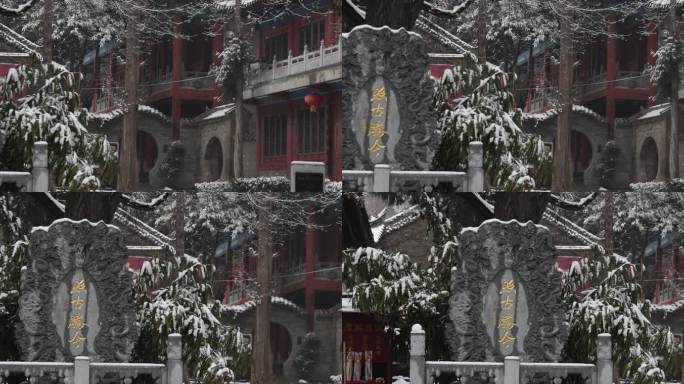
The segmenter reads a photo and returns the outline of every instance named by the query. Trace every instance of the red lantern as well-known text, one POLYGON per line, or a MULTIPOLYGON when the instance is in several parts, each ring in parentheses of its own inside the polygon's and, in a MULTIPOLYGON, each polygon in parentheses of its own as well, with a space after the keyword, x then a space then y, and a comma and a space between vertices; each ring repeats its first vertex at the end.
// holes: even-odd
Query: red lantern
POLYGON ((313 113, 317 111, 318 106, 320 106, 321 102, 321 97, 319 94, 315 93, 311 93, 307 95, 306 95, 304 99, 305 104, 309 107, 310 112, 313 113))

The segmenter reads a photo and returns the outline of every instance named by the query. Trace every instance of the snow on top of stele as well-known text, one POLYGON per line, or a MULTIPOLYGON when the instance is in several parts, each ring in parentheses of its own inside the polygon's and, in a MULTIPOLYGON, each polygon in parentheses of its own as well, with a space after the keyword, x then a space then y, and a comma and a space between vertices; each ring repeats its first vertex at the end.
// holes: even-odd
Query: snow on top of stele
POLYGON ((684 178, 679 178, 666 181, 655 181, 638 183, 634 183, 630 184, 630 189, 634 191, 645 192, 680 192, 684 191, 684 178))
MULTIPOLYGON (((118 108, 110 111, 111 112, 89 113, 88 116, 88 120, 98 120, 103 124, 110 121, 123 116, 126 112, 123 108, 118 108)), ((144 105, 139 105, 138 108, 139 112, 151 115, 156 117, 160 119, 165 122, 170 123, 171 119, 166 115, 160 111, 150 106, 144 105)))
MULTIPOLYGON (((552 117, 557 115, 559 111, 554 108, 540 113, 524 113, 522 117, 526 120, 536 120, 537 122, 541 122, 546 120, 552 117)), ((584 106, 580 105, 573 104, 572 108, 573 112, 583 114, 604 123, 606 122, 605 118, 600 115, 592 110, 584 106)))
POLYGON ((353 32, 360 30, 371 30, 377 32, 387 30, 392 34, 407 33, 413 35, 417 37, 422 37, 418 32, 409 31, 404 28, 394 29, 387 26, 376 27, 366 24, 355 26, 350 32, 342 34, 344 38, 348 38, 353 32))
POLYGON ((498 219, 489 219, 485 221, 478 227, 466 227, 462 229, 460 233, 461 235, 467 232, 473 232, 478 233, 479 229, 484 227, 485 224, 496 223, 500 223, 505 225, 513 223, 517 223, 522 226, 526 226, 531 225, 542 228, 549 231, 548 227, 544 226, 545 225, 536 224, 531 221, 526 222, 522 223, 515 219, 509 220, 510 221, 505 221, 498 219))
MULTIPOLYGON (((248 311, 256 307, 257 302, 251 300, 242 304, 236 305, 221 305, 221 312, 225 313, 229 313, 240 314, 248 311)), ((271 303, 275 305, 279 305, 290 309, 296 312, 301 314, 305 313, 305 310, 294 303, 282 297, 276 296, 271 296, 271 303)))
POLYGON ((105 225, 110 228, 118 229, 118 227, 114 225, 104 223, 103 221, 99 221, 94 223, 86 219, 79 220, 75 220, 67 218, 62 218, 54 221, 48 226, 36 226, 31 229, 31 233, 35 232, 40 231, 48 232, 50 228, 57 225, 61 223, 66 223, 64 222, 70 223, 79 224, 84 222, 90 224, 91 227, 95 227, 101 224, 101 223, 105 225))

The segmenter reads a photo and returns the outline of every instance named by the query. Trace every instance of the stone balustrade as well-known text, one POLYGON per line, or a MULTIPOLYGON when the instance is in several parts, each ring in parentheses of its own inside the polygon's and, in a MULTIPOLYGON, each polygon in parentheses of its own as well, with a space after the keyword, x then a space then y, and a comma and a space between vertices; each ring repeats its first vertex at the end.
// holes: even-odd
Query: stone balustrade
POLYGON ((48 154, 47 142, 40 141, 35 143, 34 142, 32 163, 33 167, 31 172, 0 171, 0 186, 4 183, 9 184, 14 184, 23 192, 47 192, 49 185, 48 154))
POLYGON ((68 384, 95 384, 105 382, 104 378, 108 375, 122 378, 124 384, 130 384, 140 375, 150 375, 157 384, 183 384, 182 343, 180 334, 170 334, 167 346, 167 364, 135 363, 113 363, 91 362, 89 356, 77 356, 74 362, 30 362, 0 361, 0 382, 5 382, 10 375, 23 375, 28 383, 33 384, 44 378, 49 377, 52 382, 68 384))
POLYGON ((613 380, 612 347, 610 334, 598 334, 597 364, 567 363, 551 363, 521 362, 519 356, 506 356, 503 362, 469 362, 425 361, 425 332, 419 324, 414 324, 411 330, 410 351, 410 384, 425 384, 432 382, 431 378, 438 377, 445 373, 454 373, 460 377, 482 377, 491 379, 495 384, 519 384, 523 382, 528 382, 530 378, 536 375, 546 375, 550 377, 560 379, 572 374, 581 376, 587 384, 612 384, 613 380))
POLYGON ((471 142, 469 148, 468 172, 436 171, 393 171, 388 164, 377 164, 373 170, 343 170, 343 178, 346 183, 351 183, 350 189, 359 191, 380 193, 387 192, 396 192, 397 186, 401 186, 408 182, 414 182, 424 189, 431 189, 441 183, 449 183, 459 192, 480 192, 484 190, 483 148, 482 142, 471 142))
POLYGON ((318 49, 310 50, 305 46, 303 54, 294 57, 291 50, 289 51, 288 58, 279 61, 274 57, 272 63, 255 63, 251 65, 247 79, 248 88, 261 84, 314 70, 335 65, 340 65, 342 60, 341 37, 340 41, 334 45, 326 47, 322 40, 318 49))

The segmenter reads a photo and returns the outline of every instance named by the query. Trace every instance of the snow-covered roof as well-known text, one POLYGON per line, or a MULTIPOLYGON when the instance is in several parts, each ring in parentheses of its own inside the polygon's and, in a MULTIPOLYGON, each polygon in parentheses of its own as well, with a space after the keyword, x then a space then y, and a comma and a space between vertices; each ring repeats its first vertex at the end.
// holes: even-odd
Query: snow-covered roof
POLYGON ((635 120, 645 120, 662 116, 664 114, 670 110, 670 103, 664 103, 658 105, 652 106, 642 111, 642 113, 635 116, 635 120))
MULTIPOLYGON (((25 54, 35 54, 42 61, 42 57, 38 51, 41 47, 15 31, 13 29, 2 23, 0 23, 0 39, 1 39, 18 50, 25 54)), ((7 55, 7 53, 3 53, 3 55, 7 55)))
POLYGON ((235 110, 235 104, 226 104, 209 110, 198 116, 192 120, 199 121, 205 121, 210 120, 227 117, 231 113, 235 110))
POLYGON ((669 304, 652 304, 653 310, 664 317, 680 310, 684 307, 684 298, 669 304))
POLYGON ((420 15, 416 22, 416 26, 422 31, 430 35, 442 44, 451 49, 455 50, 460 54, 465 54, 470 53, 474 50, 473 46, 465 42, 447 30, 423 15, 420 15))
MULTIPOLYGON (((256 308, 256 303, 253 299, 244 303, 236 305, 221 305, 221 312, 227 314, 232 314, 235 316, 249 311, 256 308)), ((291 310, 298 314, 303 315, 307 312, 304 309, 291 301, 279 296, 271 296, 271 303, 274 305, 280 306, 291 310)))
MULTIPOLYGON (((556 109, 550 109, 546 111, 541 113, 524 113, 523 116, 524 120, 533 121, 537 124, 557 115, 559 111, 556 109)), ((580 105, 573 105, 573 112, 585 115, 594 119, 601 123, 606 123, 605 118, 600 115, 592 110, 584 106, 580 105)))
POLYGON ((559 229, 569 237, 585 246, 602 248, 600 244, 602 240, 601 238, 583 228, 560 214, 553 208, 547 208, 543 214, 543 221, 559 229))
POLYGON ((172 239, 126 211, 121 209, 118 209, 115 214, 114 219, 115 222, 126 227, 148 240, 159 246, 167 247, 171 247, 172 239))
MULTIPOLYGON (((117 108, 109 112, 103 113, 92 113, 88 115, 89 119, 99 121, 103 124, 124 116, 127 110, 121 108, 117 108)), ((139 105, 138 108, 139 112, 147 114, 155 117, 167 123, 171 123, 171 118, 160 111, 150 106, 144 105, 139 105)))
POLYGON ((418 205, 414 205, 406 209, 401 211, 389 217, 382 219, 382 218, 388 210, 384 209, 381 214, 374 222, 374 224, 371 228, 375 243, 379 242, 383 237, 414 222, 420 218, 421 214, 420 209, 418 205))

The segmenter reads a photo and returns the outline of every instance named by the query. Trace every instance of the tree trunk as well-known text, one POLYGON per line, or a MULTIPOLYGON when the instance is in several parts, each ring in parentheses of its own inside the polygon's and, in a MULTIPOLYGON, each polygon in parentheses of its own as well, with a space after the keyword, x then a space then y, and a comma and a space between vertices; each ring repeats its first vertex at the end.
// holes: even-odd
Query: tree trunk
MULTIPOLYGON (((671 120, 669 146, 670 146, 669 157, 669 162, 670 178, 674 179, 679 177, 679 120, 678 116, 679 110, 678 105, 679 81, 679 71, 675 71, 671 80, 671 120)), ((679 39, 679 31, 678 24, 677 7, 673 5, 670 10, 671 27, 672 33, 675 39, 679 39)))
POLYGON ((53 25, 54 13, 53 0, 43 0, 43 10, 41 19, 43 39, 43 53, 42 51, 43 58, 46 63, 52 62, 53 58, 53 40, 52 36, 53 32, 53 25))
POLYGON ((270 342, 271 304, 271 280, 273 259, 271 246, 272 236, 269 222, 272 209, 272 202, 270 198, 256 198, 261 201, 259 205, 262 209, 259 213, 257 226, 258 242, 257 288, 259 292, 256 308, 256 321, 251 382, 257 384, 272 384, 272 360, 270 342))
POLYGON ((74 192, 65 194, 66 203, 65 206, 65 217, 75 220, 81 220, 86 219, 92 222, 104 221, 106 223, 112 223, 114 215, 121 201, 121 193, 88 193, 74 192))
POLYGON ((342 238, 343 244, 343 249, 361 247, 368 247, 374 245, 374 240, 369 221, 368 215, 363 203, 363 196, 356 194, 346 194, 343 195, 343 215, 342 226, 343 234, 342 238))
MULTIPOLYGON (((570 20, 561 20, 560 54, 559 86, 561 110, 557 118, 557 126, 554 149, 553 166, 553 173, 552 192, 563 192, 572 190, 572 177, 570 147, 570 132, 572 108, 572 102, 573 64, 574 60, 572 34, 570 20)), ((568 14, 568 18, 572 17, 568 14)))
POLYGON ((487 58, 487 30, 488 22, 487 18, 488 10, 488 0, 479 0, 478 8, 477 25, 477 52, 478 62, 482 64, 486 62, 487 58))
POLYGON ((373 0, 368 3, 366 11, 366 23, 375 27, 388 26, 395 29, 403 27, 409 30, 412 29, 423 8, 423 0, 373 0))
POLYGON ((550 198, 550 193, 528 192, 512 193, 496 193, 495 198, 495 210, 494 214, 495 218, 506 221, 515 219, 522 223, 529 221, 536 223, 540 222, 550 198))
POLYGON ((604 213, 604 247, 607 255, 612 255, 614 248, 613 237, 613 225, 614 205, 613 196, 612 192, 606 192, 606 200, 603 215, 604 213))
MULTIPOLYGON (((225 175, 227 179, 232 181, 236 179, 235 170, 235 166, 234 161, 236 157, 234 154, 236 149, 235 133, 229 130, 228 135, 228 147, 225 154, 223 155, 227 157, 226 171, 225 175)), ((223 27, 224 29, 224 35, 225 37, 228 30, 229 23, 225 22, 223 27)), ((237 126, 237 114, 234 117, 234 126, 237 126)), ((231 90, 224 90, 224 94, 229 91, 231 90)))
POLYGON ((137 135, 138 94, 139 72, 139 52, 138 29, 139 15, 134 15, 129 18, 126 33, 126 56, 125 79, 126 101, 127 109, 124 118, 124 122, 123 133, 121 141, 121 154, 119 174, 118 191, 132 192, 137 190, 138 186, 137 135))
MULTIPOLYGON (((233 152, 234 156, 234 174, 235 178, 243 177, 243 151, 242 128, 243 96, 243 68, 241 67, 236 71, 235 108, 235 121, 234 132, 235 138, 234 142, 235 148, 233 152)), ((236 0, 235 3, 234 28, 236 36, 241 36, 241 0, 236 0)))
POLYGON ((175 220, 175 246, 176 256, 180 256, 184 255, 184 248, 185 234, 184 229, 185 219, 184 215, 185 201, 185 196, 184 192, 177 192, 176 195, 175 220))

